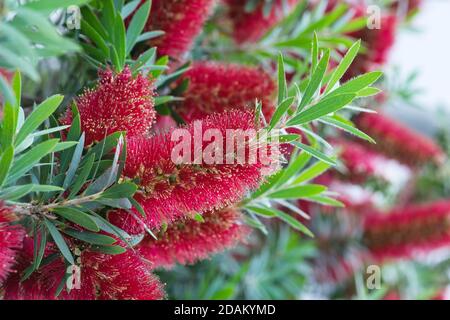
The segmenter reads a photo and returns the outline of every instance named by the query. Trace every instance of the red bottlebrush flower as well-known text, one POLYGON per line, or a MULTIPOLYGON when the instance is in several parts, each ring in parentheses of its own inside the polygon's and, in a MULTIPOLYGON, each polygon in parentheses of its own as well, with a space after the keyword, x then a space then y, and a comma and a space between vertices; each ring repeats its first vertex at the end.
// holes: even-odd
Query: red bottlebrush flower
MULTIPOLYGON (((128 136, 142 135, 148 132, 154 122, 156 115, 154 108, 154 88, 152 82, 140 74, 134 78, 130 70, 127 66, 122 72, 117 74, 110 70, 100 71, 99 76, 100 78, 95 88, 91 90, 87 90, 76 100, 80 115, 82 129, 86 135, 86 146, 96 141, 100 141, 106 136, 118 131, 126 131, 128 136)), ((61 122, 65 124, 71 124, 73 116, 70 107, 61 122)))
POLYGON ((158 240, 148 237, 139 245, 137 249, 138 253, 152 262, 155 268, 162 267, 168 268, 177 263, 184 264, 192 264, 199 260, 205 259, 212 254, 217 253, 233 246, 246 237, 249 231, 247 227, 240 222, 240 213, 232 209, 226 209, 218 212, 207 212, 203 214, 204 221, 197 221, 193 219, 188 219, 181 221, 177 221, 168 226, 168 229, 157 236, 158 240))
MULTIPOLYGON (((58 287, 66 272, 66 264, 59 258, 35 271, 27 281, 21 282, 19 273, 10 277, 4 286, 5 294, 4 298, 8 300, 51 300, 55 299, 66 300, 153 300, 162 299, 165 295, 161 283, 150 271, 149 265, 138 256, 130 251, 117 255, 108 255, 84 250, 79 258, 80 262, 80 279, 78 288, 75 280, 73 289, 69 291, 65 290, 57 297, 55 295, 58 287)), ((25 240, 25 248, 21 258, 21 272, 31 264, 33 257, 33 241, 30 237, 25 240)), ((54 251, 49 249, 49 254, 54 251)))
POLYGON ((192 212, 203 212, 221 209, 241 199, 247 191, 257 187, 263 180, 264 176, 272 173, 274 169, 278 168, 279 161, 276 149, 259 143, 247 136, 239 144, 227 143, 226 139, 236 131, 249 133, 256 132, 254 116, 253 112, 232 110, 221 114, 214 114, 203 119, 195 121, 183 129, 174 129, 167 134, 148 138, 138 137, 127 140, 127 161, 123 173, 125 178, 139 179, 140 188, 135 199, 140 202, 146 212, 146 225, 151 228, 157 228, 164 222, 170 222, 192 212), (214 133, 209 139, 203 133, 214 133), (187 147, 188 150, 180 150, 180 146, 187 147), (178 161, 177 157, 182 155, 183 161, 178 161), (206 154, 207 159, 198 157, 206 154), (192 151, 193 157, 187 154, 192 151), (254 159, 250 154, 257 155, 254 159), (214 155, 213 159, 207 155, 214 155), (211 149, 212 145, 218 148, 211 149), (242 152, 246 155, 241 158, 242 152))
POLYGON ((377 145, 370 145, 371 148, 374 148, 380 152, 405 164, 413 166, 423 164, 427 162, 432 161, 439 163, 443 162, 444 154, 440 147, 432 140, 412 130, 400 123, 381 114, 374 114, 364 113, 357 117, 355 122, 359 128, 371 136, 377 141, 377 145))
POLYGON ((21 249, 23 239, 25 234, 24 230, 21 226, 9 224, 14 220, 13 212, 10 209, 6 207, 0 202, 0 283, 5 280, 7 276, 10 272, 14 264, 17 251, 21 249))
POLYGON ((225 0, 229 7, 229 15, 233 28, 233 37, 237 43, 256 42, 271 28, 283 19, 286 15, 286 11, 284 7, 284 1, 287 5, 287 9, 292 9, 298 2, 298 0, 289 0, 285 2, 284 0, 275 0, 268 14, 265 14, 264 9, 265 4, 262 0, 259 5, 251 12, 246 12, 245 5, 246 7, 246 1, 236 0, 225 0))
POLYGON ((400 10, 407 14, 410 14, 414 12, 419 10, 421 8, 423 1, 421 0, 396 0, 398 1, 394 1, 391 5, 392 10, 400 10))
POLYGON ((213 0, 153 0, 150 16, 145 27, 145 31, 157 30, 161 30, 166 33, 162 36, 152 40, 149 44, 157 47, 159 55, 167 55, 176 60, 181 60, 184 54, 190 50, 195 39, 201 31, 203 26, 211 11, 215 1, 213 0))
POLYGON ((418 205, 395 209, 387 213, 374 213, 367 215, 364 221, 364 225, 363 240, 372 256, 378 260, 393 259, 407 257, 411 256, 414 252, 427 251, 441 247, 450 245, 450 201, 440 201, 422 205, 418 205))
POLYGON ((209 62, 198 62, 184 75, 183 79, 189 79, 189 87, 183 96, 185 100, 178 109, 181 116, 188 122, 199 119, 213 113, 220 113, 227 110, 236 109, 247 109, 254 110, 256 98, 262 103, 263 111, 266 118, 270 119, 274 111, 274 100, 276 96, 276 84, 269 74, 260 69, 256 68, 231 64, 224 64, 209 62))
POLYGON ((394 15, 382 15, 380 23, 380 28, 374 28, 372 29, 366 28, 350 35, 363 41, 367 49, 366 53, 360 55, 356 58, 344 77, 344 80, 346 80, 359 75, 370 71, 383 65, 387 62, 390 51, 395 41, 395 38, 397 26, 397 17, 394 15))

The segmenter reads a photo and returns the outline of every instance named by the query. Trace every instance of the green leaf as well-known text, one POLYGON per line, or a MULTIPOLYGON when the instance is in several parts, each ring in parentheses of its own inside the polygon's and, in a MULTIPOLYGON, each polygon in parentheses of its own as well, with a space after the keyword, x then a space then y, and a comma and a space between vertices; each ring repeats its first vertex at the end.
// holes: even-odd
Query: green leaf
POLYGON ((92 246, 90 250, 94 252, 97 252, 112 255, 117 255, 126 252, 126 249, 120 246, 92 246))
POLYGON ((16 102, 14 94, 9 85, 8 81, 0 74, 0 91, 7 102, 11 105, 16 105, 16 102))
POLYGON ((81 165, 84 165, 91 154, 95 154, 95 160, 99 160, 99 159, 103 158, 103 156, 107 154, 116 147, 120 138, 124 133, 122 132, 116 132, 106 137, 101 141, 94 146, 90 148, 83 160, 82 159, 81 165))
POLYGON ((146 1, 136 12, 133 16, 127 30, 126 37, 126 54, 128 55, 132 50, 139 36, 143 30, 147 21, 150 11, 151 1, 146 1))
POLYGON ((345 207, 345 205, 341 202, 335 199, 325 196, 320 195, 316 195, 316 196, 307 197, 307 200, 318 203, 324 205, 332 206, 337 207, 345 207))
POLYGON ((55 243, 61 252, 62 254, 69 263, 73 265, 75 264, 75 262, 72 255, 70 250, 61 234, 52 222, 46 218, 44 218, 44 222, 47 228, 55 243))
POLYGON ((64 229, 63 232, 72 237, 83 241, 91 244, 100 245, 111 245, 117 242, 117 240, 111 237, 104 235, 87 231, 79 231, 71 229, 64 229))
POLYGON ((267 216, 272 216, 280 218, 282 220, 287 223, 292 227, 302 232, 311 237, 314 237, 313 233, 295 218, 281 211, 274 208, 270 208, 265 206, 258 206, 260 207, 256 207, 260 214, 264 214, 267 216))
POLYGON ((67 149, 71 148, 78 144, 76 141, 70 141, 66 142, 59 142, 54 149, 53 152, 58 152, 63 151, 67 149))
POLYGON ((339 118, 335 117, 331 117, 327 116, 320 119, 319 121, 332 126, 336 127, 356 136, 370 142, 375 144, 376 143, 374 139, 369 136, 355 127, 344 122, 339 119, 339 118))
POLYGON ((307 164, 310 160, 311 159, 311 155, 306 152, 302 152, 299 156, 297 150, 292 157, 291 157, 289 165, 283 170, 282 171, 282 176, 278 182, 283 183, 291 178, 297 173, 301 171, 307 164))
POLYGON ((320 160, 333 166, 335 166, 337 162, 323 153, 309 146, 296 141, 292 141, 291 144, 300 149, 310 154, 316 158, 320 160))
POLYGON ((312 57, 311 72, 312 75, 315 71, 318 63, 319 50, 319 47, 317 34, 314 30, 314 35, 312 45, 312 49, 311 53, 312 57))
POLYGON ((8 175, 8 173, 11 167, 14 156, 14 147, 11 145, 9 145, 0 156, 0 187, 2 187, 8 175))
POLYGON ((324 97, 327 99, 338 96, 344 94, 355 94, 369 86, 378 80, 381 76, 383 72, 373 71, 375 72, 370 72, 360 76, 348 81, 336 89, 332 91, 324 97))
POLYGON ((269 198, 278 199, 298 199, 308 197, 319 194, 327 190, 326 186, 318 185, 311 184, 309 185, 303 185, 291 187, 273 192, 267 195, 269 198))
POLYGON ((127 55, 127 52, 126 35, 124 22, 119 14, 118 16, 117 14, 116 18, 114 30, 114 46, 118 56, 120 64, 120 68, 118 68, 118 72, 122 70, 125 64, 125 59, 127 55))
POLYGON ((18 159, 14 163, 12 167, 7 181, 11 182, 21 177, 37 164, 44 156, 53 151, 56 146, 58 142, 58 139, 52 139, 43 142, 34 147, 18 159))
POLYGON ((122 9, 121 10, 121 15, 123 20, 124 20, 133 13, 141 2, 140 0, 133 0, 124 5, 122 9))
POLYGON ((16 138, 15 145, 20 145, 21 142, 25 140, 25 138, 35 130, 46 120, 53 114, 61 103, 63 99, 63 95, 54 95, 43 102, 36 107, 36 108, 25 121, 18 134, 16 138))
POLYGON ((304 107, 310 103, 318 89, 319 89, 323 79, 328 66, 330 55, 330 51, 326 50, 322 58, 318 64, 317 67, 312 75, 305 92, 302 98, 298 111, 301 111, 304 107))
POLYGON ((70 185, 75 175, 80 163, 82 154, 84 149, 85 139, 85 134, 83 133, 74 151, 73 155, 72 160, 70 163, 68 171, 66 173, 65 178, 63 184, 63 189, 67 189, 70 185))
POLYGON ((288 110, 294 101, 295 97, 290 97, 283 100, 279 106, 278 106, 273 115, 269 125, 269 131, 273 129, 279 122, 280 120, 288 110))
POLYGON ((359 99, 360 98, 361 98, 373 96, 378 94, 382 91, 380 89, 373 87, 368 87, 358 91, 357 95, 359 99))
POLYGON ((141 216, 145 218, 146 216, 146 214, 143 208, 138 201, 137 202, 134 198, 130 197, 129 200, 134 208, 139 212, 141 216))
POLYGON ((29 184, 27 185, 15 186, 4 189, 0 192, 0 199, 13 201, 14 200, 19 199, 31 192, 32 192, 33 188, 33 185, 29 184))
POLYGON ((281 104, 286 97, 287 95, 287 86, 285 74, 284 64, 283 57, 282 53, 279 53, 278 56, 278 104, 281 104))
POLYGON ((53 210, 54 213, 89 230, 97 232, 100 230, 98 226, 93 218, 87 214, 77 209, 70 207, 58 207, 53 210))
POLYGON ((356 96, 356 94, 342 94, 331 97, 327 97, 316 104, 305 110, 300 113, 289 120, 286 125, 289 126, 299 125, 303 124, 308 123, 321 117, 337 111, 345 106, 351 102, 356 96))
POLYGON ((314 179, 326 171, 330 168, 330 164, 320 161, 314 164, 299 174, 294 181, 293 184, 297 184, 314 179))
POLYGON ((68 199, 72 199, 81 189, 86 182, 92 169, 94 163, 95 155, 96 154, 91 154, 88 158, 86 163, 82 168, 73 185, 71 188, 71 191, 69 196, 68 199))
POLYGON ((53 11, 60 8, 66 8, 72 5, 79 6, 80 6, 89 2, 91 0, 57 0, 59 1, 52 0, 36 0, 38 1, 34 1, 26 3, 23 7, 42 13, 43 15, 47 15, 51 13, 53 11))
POLYGON ((360 49, 361 45, 361 40, 358 40, 358 41, 354 43, 350 49, 349 49, 344 57, 341 61, 340 63, 333 73, 327 86, 325 93, 326 94, 331 91, 338 82, 344 75, 356 57, 360 49))
POLYGON ((39 236, 40 241, 39 243, 39 247, 37 251, 37 255, 36 256, 33 264, 35 270, 39 269, 40 266, 45 253, 46 246, 47 242, 47 233, 46 229, 42 226, 41 225, 39 236))
POLYGON ((129 182, 124 182, 126 183, 117 184, 108 189, 104 192, 101 194, 101 198, 117 199, 124 198, 131 198, 137 190, 137 186, 133 183, 129 182))

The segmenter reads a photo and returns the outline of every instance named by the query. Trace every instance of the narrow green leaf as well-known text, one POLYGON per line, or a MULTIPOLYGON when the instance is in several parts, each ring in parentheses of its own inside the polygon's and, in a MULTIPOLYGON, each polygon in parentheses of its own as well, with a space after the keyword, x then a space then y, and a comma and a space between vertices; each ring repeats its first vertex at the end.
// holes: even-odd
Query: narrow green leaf
POLYGON ((126 37, 126 54, 128 55, 131 51, 136 43, 137 39, 143 30, 148 18, 150 11, 151 1, 146 1, 136 12, 133 16, 127 30, 126 37))
POLYGON ((133 183, 129 182, 124 182, 126 183, 117 184, 106 190, 106 191, 101 194, 101 198, 117 199, 124 198, 128 198, 132 197, 137 190, 137 186, 133 183))
POLYGON ((91 244, 100 245, 111 245, 117 242, 117 240, 111 237, 104 235, 87 231, 79 231, 72 229, 64 229, 63 232, 72 237, 83 241, 91 244))
POLYGON ((72 255, 70 250, 63 237, 61 234, 52 222, 46 218, 44 218, 44 222, 47 228, 55 243, 61 252, 62 254, 69 263, 73 265, 75 264, 75 262, 72 255))
POLYGON ((330 51, 326 50, 323 56, 317 66, 317 67, 312 75, 305 92, 303 96, 299 107, 298 112, 302 110, 304 107, 310 103, 318 89, 319 89, 323 79, 328 66, 330 55, 330 51))
POLYGON ((90 250, 94 252, 97 252, 112 255, 117 255, 126 252, 126 249, 120 246, 92 246, 90 250))
POLYGON ((273 115, 269 125, 269 131, 273 129, 279 122, 281 119, 286 113, 294 101, 295 97, 291 97, 287 98, 279 104, 273 115))
POLYGON ((85 139, 85 134, 83 133, 75 149, 73 154, 72 161, 71 161, 63 183, 63 188, 64 190, 68 188, 72 182, 80 163, 82 154, 84 149, 85 139))
POLYGON ((11 167, 14 156, 14 147, 11 145, 9 145, 0 156, 0 187, 2 187, 8 175, 8 173, 11 167))
POLYGON ((355 127, 344 122, 335 117, 328 117, 328 116, 320 119, 319 121, 332 126, 336 127, 356 136, 370 142, 371 143, 375 144, 376 143, 374 139, 369 136, 355 127))
POLYGON ((18 134, 15 141, 16 146, 20 144, 30 134, 35 130, 46 120, 53 114, 61 103, 63 99, 63 95, 54 95, 43 102, 36 107, 36 108, 25 121, 18 134))
POLYGON ((325 186, 319 185, 309 184, 311 185, 303 185, 291 187, 273 192, 267 195, 269 198, 278 199, 298 199, 308 197, 319 194, 323 192, 327 189, 325 186))
POLYGON ((375 82, 381 77, 382 73, 383 72, 376 71, 370 72, 360 76, 348 81, 342 85, 325 96, 328 100, 329 98, 336 97, 343 94, 356 94, 360 91, 371 85, 375 82))
POLYGON ((325 94, 329 93, 343 76, 346 72, 356 57, 360 49, 361 44, 361 40, 358 40, 358 41, 354 43, 350 49, 347 52, 343 59, 342 59, 340 63, 333 73, 331 77, 329 82, 328 82, 325 94))
POLYGON ((80 226, 92 231, 98 232, 100 230, 95 221, 92 217, 85 213, 77 209, 70 207, 58 207, 60 208, 55 208, 52 212, 70 221, 75 223, 80 226))
POLYGON ((283 56, 281 52, 278 55, 278 104, 281 104, 285 99, 287 95, 287 86, 285 74, 284 63, 283 56))
POLYGON ((310 154, 314 157, 320 160, 333 166, 335 166, 337 162, 323 153, 309 146, 296 141, 292 141, 291 144, 300 149, 310 154))
POLYGON ((78 194, 78 193, 86 182, 92 169, 94 163, 95 155, 96 154, 91 154, 88 158, 85 165, 82 168, 73 185, 72 185, 70 194, 68 198, 69 199, 71 199, 78 194))
POLYGON ((326 171, 330 168, 330 164, 320 161, 314 164, 299 174, 298 177, 294 180, 293 184, 297 184, 314 179, 326 171))
POLYGON ((287 122, 287 126, 301 125, 302 124, 308 123, 321 117, 337 111, 353 101, 357 94, 341 94, 332 97, 328 97, 322 100, 316 104, 305 110, 301 112, 297 115, 292 118, 287 122))
POLYGON ((8 182, 14 181, 26 173, 46 155, 54 150, 58 142, 58 139, 53 139, 42 142, 30 150, 14 162, 7 180, 8 182))

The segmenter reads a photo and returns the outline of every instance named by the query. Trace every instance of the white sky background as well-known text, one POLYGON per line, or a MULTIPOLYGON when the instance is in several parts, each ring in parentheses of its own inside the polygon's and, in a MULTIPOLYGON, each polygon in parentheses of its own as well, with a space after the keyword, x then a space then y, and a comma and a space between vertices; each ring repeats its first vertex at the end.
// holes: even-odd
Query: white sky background
POLYGON ((400 66, 401 73, 405 75, 416 70, 420 72, 415 84, 419 87, 424 89, 424 93, 418 97, 418 100, 423 107, 427 109, 434 108, 445 105, 447 110, 450 111, 450 0, 424 0, 423 8, 414 21, 413 25, 418 31, 403 30, 399 35, 391 57, 391 64, 400 66))

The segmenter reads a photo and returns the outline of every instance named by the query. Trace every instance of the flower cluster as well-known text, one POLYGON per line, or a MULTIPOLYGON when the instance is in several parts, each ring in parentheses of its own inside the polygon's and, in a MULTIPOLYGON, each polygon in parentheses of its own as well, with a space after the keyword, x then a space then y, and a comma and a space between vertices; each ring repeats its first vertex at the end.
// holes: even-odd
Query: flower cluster
POLYGON ((420 165, 429 162, 441 163, 444 157, 444 154, 440 147, 432 140, 420 134, 415 132, 404 125, 382 114, 371 114, 368 113, 359 115, 356 119, 356 123, 359 128, 374 138, 375 140, 380 142, 375 145, 371 145, 371 147, 388 156, 408 165, 420 165))
POLYGON ((214 4, 214 0, 153 0, 151 13, 145 29, 146 31, 161 30, 166 33, 162 36, 150 41, 150 45, 158 48, 158 55, 167 55, 176 60, 181 60, 184 54, 189 51, 196 37, 201 31, 204 23, 208 17, 214 4))
POLYGON ((229 7, 229 15, 233 28, 233 36, 236 42, 240 44, 248 42, 257 42, 271 28, 279 22, 294 5, 298 3, 298 0, 290 0, 286 1, 282 0, 275 0, 271 5, 270 11, 268 13, 264 12, 265 3, 261 1, 253 11, 247 12, 245 8, 247 2, 239 0, 225 0, 229 7), (286 4, 287 8, 283 6, 286 4))
MULTIPOLYGON (((226 207, 241 199, 250 190, 257 187, 264 179, 264 171, 268 166, 262 162, 260 156, 253 164, 249 161, 244 163, 223 164, 217 163, 208 164, 205 160, 195 163, 175 163, 172 156, 178 142, 172 139, 176 128, 165 134, 154 136, 150 138, 140 137, 129 139, 127 143, 127 161, 123 173, 125 178, 138 180, 140 187, 136 197, 146 212, 146 224, 151 228, 157 228, 163 223, 168 223, 182 217, 191 212, 197 212, 201 213, 226 207)), ((195 125, 201 125, 204 133, 209 129, 218 130, 224 138, 227 134, 227 130, 256 130, 254 112, 233 110, 225 113, 211 115, 201 120, 194 121, 185 128, 189 138, 189 150, 197 149, 201 152, 207 151, 210 141, 196 141, 195 125)), ((249 149, 253 147, 252 143, 248 142, 245 154, 249 155, 249 149)), ((258 149, 255 154, 260 154, 258 149)), ((222 158, 227 158, 225 153, 222 158)))
MULTIPOLYGON (((164 298, 165 294, 159 280, 150 272, 150 268, 147 262, 130 250, 118 255, 109 255, 86 250, 82 251, 79 258, 80 272, 79 279, 74 269, 72 290, 64 290, 57 296, 58 288, 67 271, 67 267, 61 258, 54 260, 41 268, 24 281, 20 281, 20 273, 33 262, 33 241, 30 237, 24 240, 24 248, 19 259, 19 272, 8 279, 4 286, 5 293, 4 298, 11 300, 51 300, 55 299, 68 300, 108 300, 121 299, 144 300, 155 300, 164 298)), ((55 250, 49 246, 46 251, 47 258, 55 250)))
POLYGON ((363 239, 372 256, 379 260, 400 258, 409 256, 417 251, 427 251, 438 248, 442 246, 448 246, 450 243, 450 201, 440 201, 432 203, 419 205, 414 205, 393 210, 384 214, 377 212, 373 213, 366 216, 364 222, 364 230, 363 239))
MULTIPOLYGON (((94 88, 86 90, 81 96, 76 99, 76 102, 80 116, 81 127, 86 136, 86 145, 89 145, 96 141, 100 141, 110 134, 119 131, 126 131, 128 137, 139 135, 145 135, 151 127, 156 117, 156 112, 154 109, 154 89, 151 81, 142 75, 133 76, 130 69, 127 66, 122 72, 118 73, 111 70, 103 70, 99 72, 99 78, 98 82, 94 88)), ((70 106, 65 115, 60 121, 64 124, 71 124, 73 120, 73 115, 70 106)))
POLYGON ((191 218, 178 221, 172 224, 164 231, 157 235, 157 240, 147 237, 137 248, 138 253, 152 262, 155 268, 162 267, 168 268, 172 266, 176 263, 183 264, 192 264, 199 260, 205 259, 212 254, 233 246, 244 239, 248 232, 248 228, 244 226, 240 220, 240 213, 232 209, 226 209, 216 212, 205 212, 202 216, 201 222, 191 218))
POLYGON ((0 203, 0 283, 5 280, 7 275, 12 269, 17 251, 21 249, 22 245, 22 240, 25 233, 22 227, 18 226, 11 225, 11 223, 14 219, 14 216, 11 210, 7 207, 0 203))
POLYGON ((193 66, 181 79, 189 81, 189 86, 183 95, 184 100, 181 106, 177 110, 184 119, 189 122, 195 120, 203 118, 207 115, 233 109, 250 110, 254 110, 256 100, 261 101, 263 113, 269 120, 275 108, 274 101, 276 94, 276 85, 270 75, 258 68, 242 66, 233 64, 226 64, 210 62, 197 62, 193 66))

